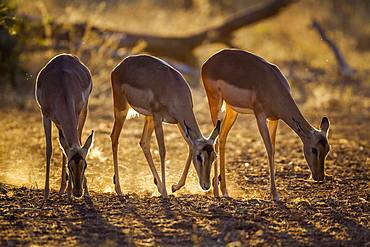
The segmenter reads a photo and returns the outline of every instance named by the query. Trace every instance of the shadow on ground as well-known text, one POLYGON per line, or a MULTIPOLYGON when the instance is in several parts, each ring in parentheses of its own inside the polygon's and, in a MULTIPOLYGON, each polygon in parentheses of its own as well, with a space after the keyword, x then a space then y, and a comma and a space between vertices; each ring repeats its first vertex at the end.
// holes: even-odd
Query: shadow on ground
MULTIPOLYGON (((143 197, 132 193, 119 198, 111 193, 92 193, 92 199, 69 199, 64 195, 52 193, 50 201, 42 209, 38 208, 43 191, 9 186, 1 185, 0 208, 1 243, 5 245, 28 244, 69 245, 111 245, 115 246, 124 244, 185 245, 223 245, 227 243, 256 245, 287 244, 295 246, 303 245, 330 246, 350 245, 355 246, 366 245, 370 241, 368 196, 360 195, 360 200, 346 201, 340 198, 336 200, 320 197, 310 200, 296 200, 275 204, 269 200, 224 198, 218 199, 203 195, 170 196, 169 200, 156 197, 143 197), (352 208, 356 205, 357 209, 352 208)), ((338 182, 332 180, 326 186, 332 186, 338 182)))

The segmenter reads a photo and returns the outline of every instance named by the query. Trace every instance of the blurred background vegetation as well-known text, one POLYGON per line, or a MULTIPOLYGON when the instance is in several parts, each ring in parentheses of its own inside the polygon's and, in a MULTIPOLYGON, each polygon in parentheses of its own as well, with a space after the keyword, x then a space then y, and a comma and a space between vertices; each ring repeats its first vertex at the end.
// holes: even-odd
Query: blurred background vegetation
MULTIPOLYGON (((122 31, 163 37, 172 36, 184 37, 221 24, 226 20, 247 9, 268 1, 246 0, 116 0, 101 1, 71 0, 66 1, 56 0, 33 1, 19 0, 5 0, 0 5, 0 49, 1 54, 0 73, 0 99, 2 107, 13 106, 27 108, 33 105, 33 86, 38 72, 51 57, 62 52, 69 52, 80 56, 82 61, 91 69, 94 80, 94 95, 97 100, 110 94, 109 74, 113 67, 127 55, 145 52, 145 42, 137 42, 131 47, 120 47, 116 34, 122 31), (58 30, 63 29, 63 34, 69 37, 62 42, 58 42, 58 36, 53 34, 53 23, 59 23, 58 30), (116 31, 111 35, 100 35, 93 28, 116 31), (85 24, 82 32, 76 28, 75 23, 85 24)), ((366 0, 328 0, 324 1, 308 0, 294 1, 274 16, 239 29, 231 38, 230 45, 251 51, 279 65, 292 84, 295 97, 303 102, 312 101, 319 107, 331 101, 334 106, 344 97, 351 98, 355 89, 357 96, 369 97, 370 53, 370 2, 366 0), (356 77, 349 80, 340 77, 334 55, 311 26, 312 19, 318 20, 341 51, 349 65, 356 71, 356 77), (338 94, 332 93, 339 89, 338 94)), ((227 46, 223 43, 215 42, 205 42, 192 51, 196 61, 189 66, 192 72, 197 71, 202 63, 215 52, 227 46)), ((200 86, 197 74, 185 73, 191 84, 195 87, 200 86)))

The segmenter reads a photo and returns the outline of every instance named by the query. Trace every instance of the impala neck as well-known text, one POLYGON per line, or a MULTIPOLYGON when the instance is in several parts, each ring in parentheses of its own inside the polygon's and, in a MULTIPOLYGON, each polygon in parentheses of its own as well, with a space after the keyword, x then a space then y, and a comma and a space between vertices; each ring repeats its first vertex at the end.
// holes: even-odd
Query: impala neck
POLYGON ((58 119, 60 124, 62 128, 64 137, 70 148, 79 148, 82 146, 81 145, 77 128, 77 119, 73 116, 75 116, 74 109, 70 111, 70 108, 66 107, 64 111, 65 113, 58 119))
POLYGON ((77 149, 81 147, 81 145, 78 137, 77 128, 76 129, 63 126, 63 133, 64 137, 68 144, 70 148, 75 149, 77 149))
POLYGON ((281 118, 290 128, 294 130, 297 135, 299 136, 302 141, 304 141, 309 138, 313 130, 315 130, 308 122, 304 117, 297 106, 293 99, 294 98, 290 98, 289 103, 285 105, 281 118))

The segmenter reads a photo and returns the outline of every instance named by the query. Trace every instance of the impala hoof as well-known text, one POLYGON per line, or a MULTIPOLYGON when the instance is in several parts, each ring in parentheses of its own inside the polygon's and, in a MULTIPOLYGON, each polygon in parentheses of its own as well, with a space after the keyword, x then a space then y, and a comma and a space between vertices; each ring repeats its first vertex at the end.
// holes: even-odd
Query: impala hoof
POLYGON ((43 209, 44 206, 48 203, 48 199, 43 199, 41 203, 38 207, 38 209, 43 209))
POLYGON ((49 199, 49 193, 50 195, 49 190, 45 190, 44 192, 44 196, 43 200, 46 201, 49 199))
POLYGON ((118 196, 122 196, 123 194, 120 188, 121 187, 115 187, 115 191, 118 196))
POLYGON ((177 189, 178 189, 176 184, 174 184, 174 186, 173 184, 171 188, 172 192, 173 193, 177 191, 177 189))
POLYGON ((218 186, 214 187, 213 191, 214 197, 218 198, 219 197, 219 193, 218 186))
POLYGON ((223 188, 221 186, 221 192, 223 197, 230 197, 226 188, 227 187, 223 188))
POLYGON ((166 190, 165 192, 161 194, 162 196, 162 198, 168 198, 168 195, 166 190))
POLYGON ((67 188, 60 188, 59 192, 58 192, 60 195, 65 193, 66 189, 67 188))
POLYGON ((162 191, 160 187, 157 185, 157 189, 160 194, 162 195, 162 191))
POLYGON ((59 192, 57 193, 62 194, 64 194, 66 191, 66 187, 67 189, 66 183, 63 183, 60 187, 59 192))
POLYGON ((84 195, 84 199, 87 200, 91 200, 91 197, 89 193, 85 193, 84 195))

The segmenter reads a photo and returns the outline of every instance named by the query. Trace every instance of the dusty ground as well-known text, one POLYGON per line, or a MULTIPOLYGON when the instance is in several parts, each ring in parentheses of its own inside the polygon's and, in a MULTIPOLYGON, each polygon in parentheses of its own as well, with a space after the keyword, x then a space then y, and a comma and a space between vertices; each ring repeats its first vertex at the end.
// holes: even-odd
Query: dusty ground
MULTIPOLYGON (((85 137, 92 128, 96 130, 95 144, 90 154, 87 175, 92 196, 90 200, 67 199, 65 195, 57 194, 60 172, 60 151, 54 135, 54 154, 51 177, 52 192, 50 201, 42 210, 37 208, 41 204, 44 178, 44 139, 39 115, 36 109, 27 111, 3 110, 0 114, 0 124, 6 131, 0 132, 0 169, 0 245, 34 244, 61 245, 119 245, 123 244, 144 245, 222 245, 229 243, 236 245, 259 245, 370 246, 370 161, 369 126, 370 114, 365 105, 349 104, 348 108, 342 109, 334 102, 330 108, 321 110, 304 106, 303 112, 316 127, 325 111, 331 121, 330 143, 333 149, 328 157, 326 173, 331 176, 322 184, 309 180, 309 172, 302 155, 300 139, 284 124, 280 124, 278 132, 276 161, 278 190, 282 203, 274 204, 270 199, 266 155, 253 116, 240 116, 230 134, 227 146, 227 176, 231 198, 216 199, 200 190, 192 167, 185 188, 171 195, 168 200, 162 200, 156 191, 151 174, 138 144, 143 124, 143 118, 128 120, 121 138, 119 155, 122 187, 125 194, 121 199, 113 193, 112 177, 113 171, 109 135, 112 124, 110 102, 102 106, 96 102, 91 105, 91 110, 85 131, 85 137)), ((168 159, 167 166, 168 188, 179 179, 186 157, 186 147, 175 126, 165 125, 168 159)), ((203 93, 198 89, 194 97, 196 113, 203 131, 208 134, 210 130, 208 113, 203 93)), ((156 146, 153 139, 155 162, 159 160, 156 146)))
MULTIPOLYGON (((21 95, 0 90, 0 98, 25 107, 22 111, 0 103, 0 246, 30 245, 71 246, 171 245, 176 246, 182 245, 279 246, 370 246, 370 89, 369 16, 366 1, 320 1, 309 0, 296 2, 275 17, 238 31, 233 39, 234 45, 253 52, 280 66, 291 83, 294 99, 304 98, 301 89, 305 87, 307 100, 300 108, 311 124, 317 127, 324 115, 328 116, 331 122, 329 142, 332 148, 326 163, 327 180, 322 183, 311 182, 299 138, 283 123, 279 124, 276 146, 276 181, 281 203, 275 205, 270 199, 267 159, 263 144, 253 116, 240 116, 229 135, 226 152, 227 182, 231 198, 213 199, 211 192, 202 192, 192 166, 185 186, 165 201, 160 198, 144 156, 138 144, 144 123, 142 117, 127 121, 120 139, 119 162, 122 189, 125 195, 121 199, 113 193, 113 166, 109 134, 113 123, 110 89, 110 72, 125 54, 141 52, 141 41, 132 49, 118 49, 115 39, 102 39, 86 32, 82 41, 70 42, 66 51, 79 55, 92 72, 94 87, 90 102, 90 110, 84 132, 84 139, 93 128, 96 134, 93 148, 89 153, 86 173, 92 200, 69 199, 58 193, 61 170, 61 152, 56 138, 58 133, 53 129, 53 152, 50 182, 52 191, 49 203, 40 209, 45 173, 45 145, 40 114, 33 100, 28 104, 21 95), (327 46, 309 26, 313 18, 320 21, 343 53, 346 60, 358 73, 359 81, 338 80, 336 60, 327 46), (92 47, 100 47, 96 52, 92 47)), ((234 12, 212 6, 213 1, 195 1, 195 8, 187 11, 158 4, 159 1, 123 1, 129 3, 117 6, 116 1, 72 1, 44 0, 40 1, 19 1, 21 13, 42 16, 44 20, 54 19, 65 23, 80 21, 103 28, 166 35, 187 35, 219 24, 234 12)), ((179 180, 187 155, 187 148, 176 126, 166 125, 164 129, 167 152, 166 170, 168 191, 179 180)), ((27 75, 21 89, 31 95, 37 73, 50 58, 61 51, 53 50, 34 52, 22 53, 27 75)), ((203 133, 209 135, 211 128, 207 104, 202 88, 193 89, 194 109, 203 133)), ((205 44, 194 51, 201 64, 211 55, 224 46, 220 44, 205 44)), ((158 169, 159 157, 154 137, 152 139, 153 157, 158 169)), ((52 40, 36 38, 31 44, 46 45, 52 40)), ((216 1, 232 3, 259 2, 254 1, 216 1)), ((183 1, 163 1, 177 5, 183 1)), ((240 5, 235 5, 233 10, 241 10, 240 5)))

